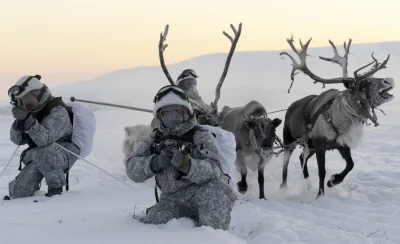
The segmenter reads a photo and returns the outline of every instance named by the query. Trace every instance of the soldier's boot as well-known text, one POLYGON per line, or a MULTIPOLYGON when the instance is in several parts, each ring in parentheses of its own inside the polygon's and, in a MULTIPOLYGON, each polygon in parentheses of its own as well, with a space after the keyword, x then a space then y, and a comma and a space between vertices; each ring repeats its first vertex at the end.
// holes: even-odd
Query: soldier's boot
POLYGON ((55 195, 61 195, 61 194, 63 191, 63 187, 53 188, 49 187, 48 189, 48 193, 45 194, 46 197, 51 197, 55 195))

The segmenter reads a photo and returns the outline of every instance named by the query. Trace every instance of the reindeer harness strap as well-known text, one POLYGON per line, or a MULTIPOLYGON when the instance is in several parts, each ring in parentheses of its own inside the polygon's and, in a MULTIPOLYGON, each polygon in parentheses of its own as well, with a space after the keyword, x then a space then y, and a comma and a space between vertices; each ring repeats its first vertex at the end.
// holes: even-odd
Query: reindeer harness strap
MULTIPOLYGON (((338 137, 339 133, 337 127, 333 124, 331 115, 328 112, 328 110, 331 106, 336 97, 333 98, 329 100, 317 110, 315 114, 311 117, 311 109, 308 109, 308 111, 306 111, 305 118, 305 124, 307 132, 307 133, 311 132, 319 116, 322 114, 327 122, 330 124, 337 135, 338 137)), ((309 103, 314 100, 313 99, 309 101, 309 103)))
POLYGON ((301 145, 302 146, 308 150, 308 143, 307 145, 308 137, 308 133, 311 132, 314 127, 315 123, 320 115, 322 114, 327 122, 331 125, 338 137, 339 133, 336 126, 332 123, 332 118, 328 112, 328 110, 332 104, 336 97, 332 98, 329 100, 317 110, 315 114, 311 117, 310 118, 311 114, 310 114, 312 109, 308 106, 312 100, 313 101, 314 101, 316 97, 313 97, 315 98, 309 100, 307 105, 306 106, 305 117, 305 121, 306 133, 295 141, 289 144, 283 145, 283 144, 279 138, 275 138, 280 144, 282 148, 282 150, 277 153, 273 153, 277 156, 285 150, 293 150, 297 145, 301 145))

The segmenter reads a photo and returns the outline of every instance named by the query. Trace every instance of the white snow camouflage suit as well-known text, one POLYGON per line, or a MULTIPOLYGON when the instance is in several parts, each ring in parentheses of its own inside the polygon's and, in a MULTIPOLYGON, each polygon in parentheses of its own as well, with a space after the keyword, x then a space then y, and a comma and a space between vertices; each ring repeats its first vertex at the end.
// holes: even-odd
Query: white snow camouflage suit
POLYGON ((60 98, 46 97, 49 99, 46 106, 33 117, 31 114, 25 121, 15 120, 10 131, 10 138, 12 142, 18 145, 23 145, 28 144, 29 148, 22 154, 21 161, 25 166, 15 180, 9 182, 9 194, 11 198, 17 198, 33 196, 35 191, 39 190, 41 181, 44 177, 49 188, 56 188, 63 187, 66 183, 64 172, 71 168, 76 161, 77 158, 54 144, 56 142, 74 153, 79 154, 80 150, 75 144, 71 142, 72 132, 72 125, 69 113, 66 108, 59 104, 60 98), (48 106, 52 106, 47 116, 42 113, 49 110, 48 106))
MULTIPOLYGON (((199 226, 208 226, 218 229, 228 230, 231 219, 231 212, 237 197, 234 192, 225 181, 221 166, 221 161, 217 141, 211 133, 204 129, 198 129, 195 133, 193 139, 193 143, 198 150, 193 150, 198 153, 190 154, 191 167, 188 174, 183 176, 181 172, 171 164, 156 174, 150 169, 150 164, 155 154, 152 148, 154 137, 154 133, 148 138, 141 141, 136 149, 126 160, 126 166, 127 174, 135 183, 140 183, 154 176, 156 177, 156 181, 161 189, 160 201, 152 207, 142 221, 143 223, 158 224, 163 224, 175 218, 187 217, 196 221, 199 226), (178 176, 182 176, 179 180, 178 176)), ((181 134, 185 134, 196 125, 195 118, 183 124, 181 134)), ((157 128, 165 135, 167 134, 160 121, 156 119, 155 127, 157 128)))

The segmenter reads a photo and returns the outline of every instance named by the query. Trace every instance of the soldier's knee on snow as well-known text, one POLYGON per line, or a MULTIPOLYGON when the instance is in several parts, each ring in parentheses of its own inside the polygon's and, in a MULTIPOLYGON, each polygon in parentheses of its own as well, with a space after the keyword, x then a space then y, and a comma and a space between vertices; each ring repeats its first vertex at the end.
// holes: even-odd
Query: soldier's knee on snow
POLYGON ((199 223, 203 226, 207 226, 211 227, 215 229, 220 229, 227 230, 229 227, 231 219, 231 212, 237 199, 237 197, 231 187, 220 181, 213 181, 204 185, 197 193, 195 201, 197 202, 199 217, 199 223))
POLYGON ((156 224, 154 225, 164 224, 176 217, 175 215, 168 211, 151 211, 151 208, 148 213, 144 219, 143 222, 147 224, 156 224))
MULTIPOLYGON (((9 197, 13 199, 28 197, 30 197, 34 195, 35 191, 33 191, 24 185, 21 185, 21 182, 16 182, 18 181, 14 180, 9 183, 9 197)), ((22 182, 25 183, 27 182, 22 182)))
POLYGON ((234 202, 238 199, 237 196, 231 187, 227 185, 219 180, 215 180, 207 183, 203 185, 200 189, 197 194, 199 195, 198 198, 201 199, 201 198, 205 199, 214 198, 214 197, 219 199, 222 197, 227 197, 234 202))

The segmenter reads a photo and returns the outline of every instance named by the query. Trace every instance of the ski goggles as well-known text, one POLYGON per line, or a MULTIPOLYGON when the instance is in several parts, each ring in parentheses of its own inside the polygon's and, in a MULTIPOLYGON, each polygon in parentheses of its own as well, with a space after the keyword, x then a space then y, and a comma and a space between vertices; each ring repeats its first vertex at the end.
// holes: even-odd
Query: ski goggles
POLYGON ((184 70, 178 78, 177 80, 181 80, 189 76, 192 76, 194 78, 198 78, 198 77, 195 71, 191 69, 186 69, 188 70, 184 70))
POLYGON ((159 101, 166 95, 171 92, 175 93, 177 95, 183 99, 184 100, 189 102, 188 97, 184 90, 177 86, 173 85, 169 85, 160 89, 157 94, 154 98, 153 102, 155 103, 159 101))
POLYGON ((185 110, 184 106, 174 106, 171 108, 167 108, 169 107, 163 108, 161 109, 159 113, 161 118, 165 120, 172 116, 175 118, 182 118, 185 114, 185 110))
POLYGON ((8 91, 8 96, 9 96, 11 100, 11 104, 16 105, 18 105, 20 99, 17 99, 16 97, 25 91, 26 87, 27 87, 30 80, 34 78, 36 78, 40 81, 41 77, 40 75, 34 75, 36 76, 31 76, 25 81, 20 85, 15 85, 11 87, 8 91))

